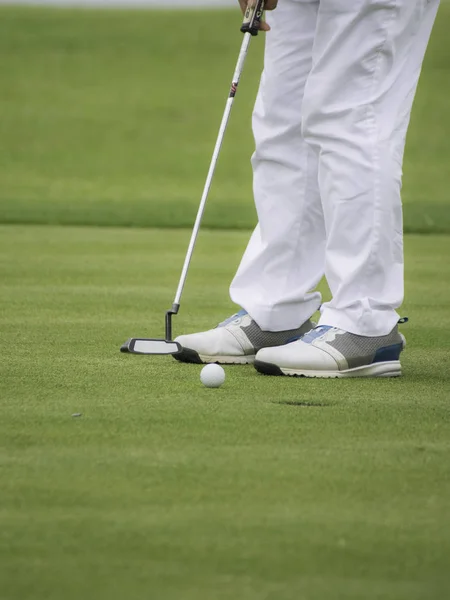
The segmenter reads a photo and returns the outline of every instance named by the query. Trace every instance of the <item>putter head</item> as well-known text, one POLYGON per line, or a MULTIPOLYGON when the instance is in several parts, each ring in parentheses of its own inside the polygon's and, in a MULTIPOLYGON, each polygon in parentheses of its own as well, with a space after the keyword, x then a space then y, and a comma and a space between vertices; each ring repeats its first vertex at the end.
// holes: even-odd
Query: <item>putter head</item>
POLYGON ((172 355, 180 353, 182 349, 179 342, 157 339, 130 338, 121 346, 120 351, 125 353, 129 353, 147 355, 172 355))

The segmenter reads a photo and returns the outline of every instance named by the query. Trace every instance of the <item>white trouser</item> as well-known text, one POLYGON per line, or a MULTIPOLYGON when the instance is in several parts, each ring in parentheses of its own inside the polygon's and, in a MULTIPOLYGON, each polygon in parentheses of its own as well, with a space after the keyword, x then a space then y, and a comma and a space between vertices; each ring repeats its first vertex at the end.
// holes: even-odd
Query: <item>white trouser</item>
POLYGON ((278 8, 267 16, 272 29, 267 35, 264 70, 253 116, 256 150, 252 159, 254 175, 254 193, 259 222, 252 236, 230 290, 232 300, 247 310, 262 328, 271 331, 293 329, 310 317, 321 305, 321 295, 312 291, 325 273, 333 299, 322 305, 320 323, 337 327, 359 335, 373 336, 386 335, 399 320, 396 311, 403 299, 402 213, 400 195, 404 145, 413 100, 424 55, 440 0, 280 0, 278 8))

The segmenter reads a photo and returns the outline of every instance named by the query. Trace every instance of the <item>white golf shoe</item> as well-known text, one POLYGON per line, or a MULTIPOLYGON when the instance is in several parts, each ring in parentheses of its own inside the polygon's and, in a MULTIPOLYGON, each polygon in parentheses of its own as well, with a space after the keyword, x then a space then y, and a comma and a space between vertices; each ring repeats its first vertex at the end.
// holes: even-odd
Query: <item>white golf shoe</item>
POLYGON ((400 353, 406 345, 405 337, 398 332, 397 325, 388 335, 377 337, 370 337, 360 336, 329 326, 318 326, 302 337, 286 345, 262 349, 256 354, 255 367, 261 373, 271 375, 287 375, 301 377, 332 378, 355 377, 395 377, 401 375, 400 353))
POLYGON ((174 340, 182 346, 182 352, 174 355, 175 359, 182 362, 199 363, 244 364, 253 363, 258 350, 271 346, 279 346, 299 337, 311 329, 314 325, 309 319, 297 329, 279 332, 268 332, 262 330, 246 311, 242 310, 237 313, 213 329, 203 332, 179 336, 174 340))

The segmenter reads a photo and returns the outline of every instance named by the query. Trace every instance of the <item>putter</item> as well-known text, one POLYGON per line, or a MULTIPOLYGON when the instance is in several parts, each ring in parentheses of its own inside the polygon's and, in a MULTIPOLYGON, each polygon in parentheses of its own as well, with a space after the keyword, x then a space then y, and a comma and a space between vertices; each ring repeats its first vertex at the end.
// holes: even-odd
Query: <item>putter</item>
POLYGON ((260 28, 264 7, 264 0, 253 1, 247 8, 241 28, 244 35, 225 110, 220 127, 205 185, 193 229, 178 286, 174 301, 170 310, 165 313, 165 339, 130 338, 120 348, 121 352, 148 355, 175 355, 182 351, 179 343, 172 340, 172 316, 178 314, 182 294, 186 280, 189 267, 198 235, 206 203, 223 141, 243 68, 252 36, 256 36, 260 28))

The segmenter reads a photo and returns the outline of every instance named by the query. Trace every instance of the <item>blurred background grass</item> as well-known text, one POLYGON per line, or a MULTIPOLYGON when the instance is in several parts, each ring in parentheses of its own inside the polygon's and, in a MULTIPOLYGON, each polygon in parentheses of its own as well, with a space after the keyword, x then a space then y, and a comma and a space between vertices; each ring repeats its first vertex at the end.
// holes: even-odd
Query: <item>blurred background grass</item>
MULTIPOLYGON (((239 11, 133 11, 0 7, 0 222, 175 227, 191 226, 195 215, 241 41, 239 11)), ((410 232, 450 232, 450 216, 448 195, 450 146, 448 141, 450 82, 450 4, 441 7, 425 64, 411 125, 404 168, 405 231, 410 232)), ((250 118, 262 65, 263 39, 253 42, 205 216, 205 225, 212 228, 252 228, 256 218, 252 200, 250 158, 253 147, 250 118)))

